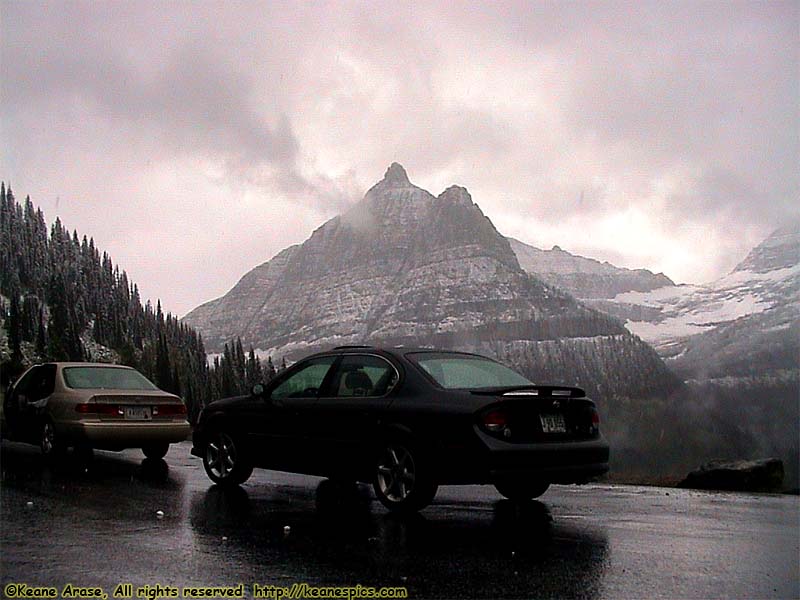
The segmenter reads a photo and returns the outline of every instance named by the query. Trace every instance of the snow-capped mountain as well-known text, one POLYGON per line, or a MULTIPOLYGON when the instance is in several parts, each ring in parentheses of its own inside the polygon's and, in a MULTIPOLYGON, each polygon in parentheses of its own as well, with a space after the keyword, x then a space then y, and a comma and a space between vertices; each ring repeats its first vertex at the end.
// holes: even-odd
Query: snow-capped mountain
POLYGON ((530 251, 549 281, 525 271, 520 263, 532 268, 520 248, 501 235, 464 189, 453 185, 437 197, 411 183, 401 165, 394 164, 353 208, 321 225, 304 243, 286 249, 245 275, 226 295, 194 309, 184 320, 201 332, 207 349, 215 353, 237 336, 263 354, 290 359, 335 345, 361 343, 423 345, 478 351, 514 366, 535 381, 582 385, 597 400, 614 450, 614 470, 619 473, 667 473, 719 456, 745 457, 755 455, 796 456, 796 397, 797 327, 797 233, 762 244, 731 275, 710 286, 676 286, 663 275, 622 269, 559 251, 530 251), (626 320, 629 328, 651 335, 660 324, 668 331, 678 325, 696 335, 675 337, 662 347, 681 357, 670 361, 684 379, 707 378, 703 385, 683 385, 651 347, 622 325, 626 320), (741 375, 735 386, 721 387, 715 380, 734 375, 737 364, 757 368, 754 375, 741 375), (683 359, 707 372, 684 371, 683 359), (554 286, 557 277, 572 294, 554 286))
POLYGON ((797 321, 797 308, 800 299, 800 227, 779 229, 753 250, 731 273, 707 285, 686 285, 665 287, 647 292, 628 292, 614 296, 613 301, 622 307, 653 309, 652 317, 646 319, 628 318, 626 325, 630 330, 650 342, 665 355, 673 356, 682 351, 687 338, 706 333, 739 319, 778 309, 795 309, 785 311, 787 319, 797 321))
POLYGON ((513 238, 508 238, 522 268, 554 286, 562 288, 581 300, 594 299, 610 299, 621 293, 631 291, 646 292, 666 286, 674 286, 673 282, 663 273, 655 274, 645 269, 634 270, 617 267, 609 263, 572 254, 556 246, 549 250, 544 250, 531 246, 513 238))
POLYGON ((760 244, 729 274, 707 285, 676 285, 664 275, 644 270, 621 269, 610 264, 571 254, 557 247, 547 252, 512 239, 511 244, 523 268, 546 281, 567 290, 586 304, 622 320, 630 331, 653 345, 669 366, 687 378, 712 378, 764 376, 768 372, 798 369, 800 312, 800 225, 792 224, 776 231, 760 244))
POLYGON ((404 169, 395 162, 357 205, 319 227, 305 243, 288 248, 244 276, 228 294, 195 309, 183 319, 201 332, 208 350, 215 351, 237 336, 263 353, 290 358, 339 344, 376 343, 432 346, 477 350, 511 363, 535 379, 577 384, 609 394, 642 395, 673 387, 677 382, 652 349, 625 329, 618 320, 584 306, 570 295, 523 271, 510 245, 462 187, 452 186, 437 197, 411 183, 404 169))

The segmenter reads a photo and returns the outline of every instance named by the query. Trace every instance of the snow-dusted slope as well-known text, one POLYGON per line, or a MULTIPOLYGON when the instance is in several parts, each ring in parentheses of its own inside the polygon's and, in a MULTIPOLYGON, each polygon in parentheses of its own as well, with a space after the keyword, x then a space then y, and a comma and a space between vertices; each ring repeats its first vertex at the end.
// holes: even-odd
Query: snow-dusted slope
POLYGON ((675 356, 683 350, 688 337, 710 332, 720 326, 748 316, 776 309, 796 309, 786 311, 787 318, 796 317, 800 296, 800 227, 779 229, 753 250, 731 273, 705 286, 671 286, 647 292, 629 292, 617 295, 611 301, 619 306, 614 312, 620 317, 628 310, 630 316, 626 321, 627 328, 654 345, 662 355, 675 356), (632 314, 643 309, 649 318, 637 318, 632 314))
POLYGON ((341 344, 364 343, 426 345, 475 350, 500 357, 535 379, 581 384, 589 389, 640 397, 673 387, 677 382, 653 350, 615 319, 587 307, 572 296, 523 271, 507 239, 500 234, 463 187, 451 186, 437 197, 411 183, 401 165, 393 164, 357 205, 322 225, 302 244, 288 249, 244 276, 229 293, 190 312, 184 320, 201 331, 207 350, 216 351, 237 336, 263 353, 296 358, 311 351, 341 344))
POLYGON ((508 238, 522 268, 549 283, 566 290, 579 299, 609 299, 623 292, 632 291, 646 292, 664 286, 674 286, 673 282, 662 273, 656 274, 644 269, 631 270, 617 267, 607 262, 603 262, 569 253, 556 246, 549 250, 543 250, 529 245, 512 238, 508 238))
POLYGON ((709 376, 720 377, 770 371, 772 365, 781 370, 793 361, 797 368, 800 311, 800 226, 797 222, 776 231, 760 244, 729 274, 707 285, 676 285, 664 275, 642 270, 620 269, 610 264, 570 254, 557 247, 544 251, 514 240, 509 240, 523 268, 550 283, 566 289, 589 306, 621 319, 630 331, 653 345, 670 366, 689 378, 709 376), (749 361, 751 368, 746 368, 748 356, 759 356, 749 361))
POLYGON ((775 231, 763 242, 753 249, 745 259, 735 268, 733 272, 770 273, 781 269, 797 267, 800 257, 800 222, 796 222, 775 231))
POLYGON ((668 353, 668 349, 686 337, 708 332, 725 323, 791 303, 797 304, 800 281, 800 266, 789 267, 761 273, 747 270, 735 271, 707 286, 679 286, 672 288, 663 288, 646 293, 631 292, 618 295, 613 300, 619 304, 650 308, 658 311, 658 318, 651 320, 629 320, 625 323, 629 330, 668 353))
POLYGON ((800 226, 795 224, 777 230, 755 249, 729 274, 707 285, 668 286, 647 292, 628 292, 619 294, 610 300, 592 302, 592 306, 623 319, 628 329, 653 345, 670 366, 683 376, 692 379, 739 377, 784 377, 787 369, 797 371, 800 358, 800 226))

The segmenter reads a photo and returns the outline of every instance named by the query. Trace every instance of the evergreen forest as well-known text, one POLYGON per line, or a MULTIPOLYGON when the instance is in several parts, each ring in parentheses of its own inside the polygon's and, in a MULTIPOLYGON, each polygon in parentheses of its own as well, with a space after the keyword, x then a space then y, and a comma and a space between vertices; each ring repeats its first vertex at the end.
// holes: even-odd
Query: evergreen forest
POLYGON ((252 348, 245 352, 240 339, 231 340, 209 365, 201 335, 169 312, 164 312, 159 301, 142 300, 137 286, 91 238, 69 230, 57 217, 48 229, 44 213, 27 196, 23 204, 17 201, 11 188, 3 182, 0 186, 0 374, 3 388, 31 364, 49 361, 94 361, 124 364, 138 369, 162 389, 177 394, 185 400, 192 423, 203 406, 215 399, 243 394, 256 383, 268 380, 276 373, 271 357, 263 364, 252 348))

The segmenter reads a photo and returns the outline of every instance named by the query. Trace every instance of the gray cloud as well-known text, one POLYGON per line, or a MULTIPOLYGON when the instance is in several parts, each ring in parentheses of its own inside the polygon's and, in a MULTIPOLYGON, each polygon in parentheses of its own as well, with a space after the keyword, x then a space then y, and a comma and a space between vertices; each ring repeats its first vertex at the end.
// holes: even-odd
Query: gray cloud
POLYGON ((206 15, 185 31, 180 27, 181 19, 148 41, 147 31, 137 33, 146 39, 128 46, 125 42, 138 34, 128 34, 120 20, 129 18, 145 31, 147 22, 165 28, 160 18, 146 10, 137 16, 132 4, 100 6, 97 12, 88 9, 91 5, 76 4, 50 7, 64 15, 42 22, 34 10, 36 5, 16 5, 21 22, 30 21, 30 27, 15 28, 3 66, 4 98, 10 112, 27 127, 46 113, 54 130, 64 136, 90 136, 97 141, 105 136, 117 152, 125 152, 129 145, 147 146, 147 152, 211 159, 223 168, 223 176, 235 182, 246 181, 267 191, 274 187, 296 200, 329 210, 344 208, 351 200, 338 182, 319 174, 303 174, 298 164, 298 142, 288 114, 280 109, 268 88, 256 88, 257 74, 247 73, 235 54, 222 43, 208 43, 221 34, 206 15), (133 51, 138 48, 145 52, 142 56, 133 51))
POLYGON ((226 290, 247 269, 306 236, 325 219, 349 208, 395 159, 405 165, 412 180, 436 194, 453 182, 467 187, 489 217, 529 244, 553 244, 631 266, 664 270, 676 280, 707 280, 731 268, 748 248, 784 220, 798 216, 799 9, 796 3, 591 2, 582 4, 531 2, 482 3, 198 2, 31 3, 5 1, 0 22, 0 125, 4 139, 0 176, 43 207, 108 245, 118 260, 180 313, 226 290), (131 250, 129 236, 154 238, 163 248, 131 250), (172 285, 177 270, 186 275, 179 289, 172 285), (647 254, 641 248, 641 237, 655 241, 647 254), (698 244, 694 258, 682 250, 698 244))

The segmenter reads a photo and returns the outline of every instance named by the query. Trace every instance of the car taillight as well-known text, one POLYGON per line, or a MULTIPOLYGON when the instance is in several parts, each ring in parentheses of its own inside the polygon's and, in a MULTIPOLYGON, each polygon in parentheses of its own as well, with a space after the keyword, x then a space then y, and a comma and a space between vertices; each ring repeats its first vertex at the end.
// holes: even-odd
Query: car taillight
POLYGON ((600 419, 599 413, 596 408, 592 407, 591 412, 591 432, 595 435, 599 431, 600 419))
POLYGON ((506 415, 501 411, 493 411, 486 414, 483 419, 484 426, 490 431, 497 432, 507 425, 506 415))
POLYGON ((511 432, 509 427, 508 418, 505 412, 501 410, 494 410, 487 413, 483 416, 482 423, 484 427, 488 432, 502 435, 507 438, 511 437, 511 432))
POLYGON ((111 416, 123 416, 124 412, 121 406, 108 404, 86 403, 80 403, 75 406, 76 413, 85 414, 91 414, 111 416))
POLYGON ((168 405, 158 405, 153 407, 153 416, 175 416, 186 415, 187 411, 185 405, 181 404, 172 404, 168 405))

